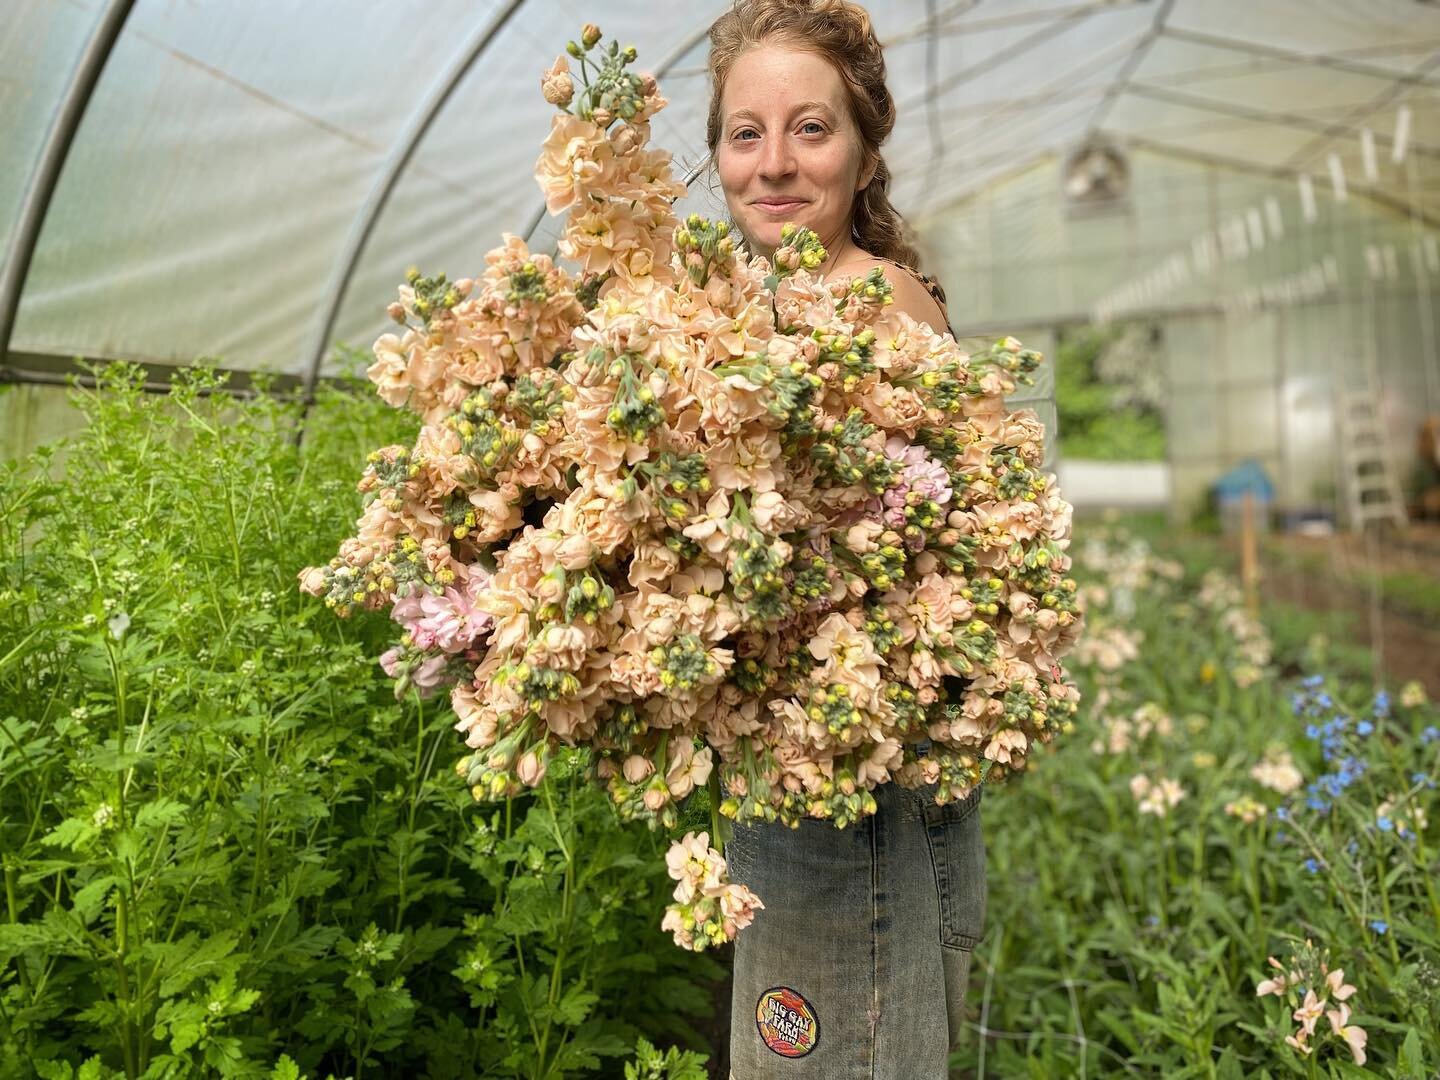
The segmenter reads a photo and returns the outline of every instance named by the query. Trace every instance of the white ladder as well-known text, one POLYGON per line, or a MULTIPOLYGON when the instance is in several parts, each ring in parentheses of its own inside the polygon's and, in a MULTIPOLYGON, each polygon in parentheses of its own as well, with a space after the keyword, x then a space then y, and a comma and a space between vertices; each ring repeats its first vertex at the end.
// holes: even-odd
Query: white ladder
POLYGON ((1337 390, 1335 403, 1340 449, 1339 464, 1342 474, 1341 488, 1345 500, 1348 529, 1361 533, 1369 521, 1391 521, 1402 530, 1409 524, 1398 477, 1389 453, 1384 425, 1379 406, 1379 396, 1372 377, 1361 385, 1341 385, 1337 390))

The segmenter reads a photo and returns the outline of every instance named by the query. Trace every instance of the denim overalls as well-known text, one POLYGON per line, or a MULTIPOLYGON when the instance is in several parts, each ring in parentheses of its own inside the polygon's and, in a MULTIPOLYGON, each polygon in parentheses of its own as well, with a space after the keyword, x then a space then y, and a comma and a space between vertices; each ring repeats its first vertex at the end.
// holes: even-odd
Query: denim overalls
MULTIPOLYGON (((731 1080, 946 1080, 948 1048, 958 1042, 973 951, 983 934, 988 894, 980 807, 983 783, 964 800, 936 807, 933 785, 912 790, 889 782, 874 790, 878 812, 843 830, 809 819, 794 830, 782 825, 737 826, 726 850, 731 879, 756 891, 765 907, 736 938, 730 1046, 731 1080)), ((936 280, 891 260, 884 260, 918 278, 948 318, 944 293, 936 280)))
POLYGON ((736 938, 730 1045, 731 1080, 945 1080, 949 1047, 957 1041, 973 951, 983 934, 988 892, 980 808, 983 784, 965 799, 940 807, 933 804, 934 785, 912 790, 888 782, 875 789, 878 812, 841 831, 826 822, 805 820, 797 830, 779 824, 737 825, 725 850, 732 878, 757 892, 765 906, 736 938))

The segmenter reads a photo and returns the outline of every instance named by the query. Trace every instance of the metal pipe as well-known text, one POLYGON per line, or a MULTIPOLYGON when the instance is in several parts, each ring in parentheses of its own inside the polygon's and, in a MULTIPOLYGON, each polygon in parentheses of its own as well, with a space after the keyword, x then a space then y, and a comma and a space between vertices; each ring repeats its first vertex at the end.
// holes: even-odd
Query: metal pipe
POLYGON ((12 235, 4 266, 0 268, 0 368, 8 363, 10 345, 21 294, 42 228, 64 165, 104 67, 134 5, 134 0, 110 0, 76 65, 59 106, 54 115, 25 190, 15 230, 12 235))

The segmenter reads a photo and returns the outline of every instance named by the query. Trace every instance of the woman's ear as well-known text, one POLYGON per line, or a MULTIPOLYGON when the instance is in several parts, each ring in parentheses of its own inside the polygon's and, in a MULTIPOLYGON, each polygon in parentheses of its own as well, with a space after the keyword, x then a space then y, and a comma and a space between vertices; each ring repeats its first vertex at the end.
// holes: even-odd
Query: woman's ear
POLYGON ((857 182, 856 192, 863 191, 870 183, 878 170, 879 162, 878 155, 872 158, 868 155, 863 160, 857 182))

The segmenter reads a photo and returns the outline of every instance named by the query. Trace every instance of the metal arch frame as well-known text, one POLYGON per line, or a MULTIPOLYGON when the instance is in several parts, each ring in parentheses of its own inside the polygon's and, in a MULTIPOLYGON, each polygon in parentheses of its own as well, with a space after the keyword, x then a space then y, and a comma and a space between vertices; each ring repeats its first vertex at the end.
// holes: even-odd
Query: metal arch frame
MULTIPOLYGON (((1159 155, 1196 164, 1211 166, 1234 172, 1294 182, 1301 171, 1287 166, 1264 166, 1223 155, 1190 150, 1160 141, 1138 136, 1119 136, 1129 146, 1159 155)), ((1440 218, 1386 193, 1367 186, 1354 185, 1351 189, 1351 195, 1368 199, 1377 206, 1404 216, 1408 220, 1415 215, 1427 227, 1440 229, 1440 218)))
POLYGON ((0 367, 7 365, 18 306, 38 240, 63 168, 95 89, 136 0, 109 0, 70 78, 63 100, 52 122, 27 185, 16 226, 0 276, 0 367))
MULTIPOLYGON (((1121 55, 1134 45, 1130 39, 1124 39, 1079 63, 1060 72, 1037 88, 1037 95, 1043 95, 1076 79, 1083 78, 1113 62, 1116 56, 1121 55)), ((965 138, 972 139, 982 133, 992 120, 1014 110, 997 102, 974 118, 966 120, 963 127, 965 138)), ((1099 86, 1072 92, 1075 97, 1093 96, 1104 91, 1099 86)), ((908 158, 899 160, 895 168, 913 167, 914 162, 908 158)))
MULTIPOLYGON (((1314 131, 1326 136, 1334 133, 1335 124, 1291 113, 1271 111, 1208 98, 1132 81, 1126 89, 1127 93, 1196 110, 1234 118, 1243 121, 1314 131)), ((1440 157, 1440 148, 1411 140, 1408 152, 1425 157, 1440 157)), ((1393 145, 1393 137, 1377 131, 1374 135, 1377 144, 1388 147, 1393 145)), ((1349 138, 1353 131, 1335 134, 1335 138, 1349 138)))
POLYGON ((1113 81, 1095 111, 1086 127, 1082 142, 1094 138, 1101 130, 1110 110, 1119 96, 1128 86, 1135 71, 1144 60, 1150 48, 1163 32, 1168 18, 1175 4, 1175 0, 1163 0, 1154 18, 1150 29, 1137 43, 1131 55, 1113 81))
MULTIPOLYGON (((709 29, 708 25, 683 39, 664 59, 653 74, 657 81, 669 75, 673 68, 708 35, 709 29)), ((548 215, 545 201, 542 199, 538 207, 533 211, 523 234, 527 245, 531 244, 536 232, 548 215)), ((703 168, 703 162, 688 174, 685 181, 687 185, 703 168)))
MULTIPOLYGON (((971 32, 1006 28, 1051 20, 1075 13, 1088 12, 1095 7, 1093 0, 1086 0, 1061 7, 1019 12, 1008 15, 997 15, 986 18, 967 19, 938 29, 938 34, 947 37, 971 32)), ((1150 0, 1106 0, 1101 11, 1117 11, 1146 3, 1150 0)))
MULTIPOLYGON (((1113 62, 1114 57, 1133 47, 1129 39, 1117 43, 1120 47, 1107 49, 1081 63, 1058 74, 1039 88, 1042 93, 1056 86, 1084 76, 1113 62)), ((992 120, 1008 110, 995 106, 983 113, 965 133, 965 138, 973 140, 982 135, 992 120)), ((1047 116, 1052 117, 1055 110, 1044 110, 1028 119, 1018 120, 1017 127, 1041 124, 1041 130, 1049 130, 1059 125, 1046 122, 1047 116)), ((945 207, 954 204, 953 190, 939 195, 945 207)), ((915 214, 918 219, 923 219, 938 211, 925 206, 915 214)), ((1103 92, 1098 86, 1079 93, 1086 97, 1103 92)), ((1055 147, 1048 144, 1041 148, 1045 154, 1058 152, 1055 147)), ((1011 154, 1007 153, 982 160, 1002 160, 1011 154)), ((899 162, 897 169, 909 167, 908 162, 899 162)), ((936 199, 933 191, 926 203, 934 203, 936 199)), ((967 159, 968 165, 977 163, 976 158, 967 159)), ((1026 157, 1027 163, 1035 158, 1036 153, 1026 157)), ((1064 121, 1068 122, 1073 118, 1067 114, 1064 121)))
MULTIPOLYGON (((1062 15, 1014 43, 1012 47, 946 78, 925 93, 897 105, 897 109, 906 109, 924 104, 929 97, 943 95, 958 86, 988 72, 1001 64, 1010 62, 1048 40, 1087 20, 1095 14, 1114 9, 1106 0, 1091 0, 1091 2, 1065 11, 1062 15)), ((942 21, 946 16, 942 13, 939 17, 942 21)))
MULTIPOLYGON (((306 412, 314 400, 314 390, 340 309, 364 249, 385 206, 423 138, 460 83, 525 1, 509 0, 505 8, 475 35, 436 82, 395 143, 382 170, 378 173, 364 204, 356 216, 324 295, 329 297, 329 304, 315 332, 303 385, 306 412)), ((303 420, 297 427, 297 437, 304 427, 303 420)))
MULTIPOLYGON (((1106 0, 1089 0, 1054 12, 1058 16, 1035 32, 1017 42, 1013 50, 962 70, 939 84, 932 84, 922 98, 914 98, 898 107, 907 108, 918 105, 928 105, 956 87, 989 70, 997 64, 1008 61, 1088 20, 1092 15, 1117 9, 1116 5, 1106 0)), ((1043 90, 1090 70, 1096 65, 1093 57, 1089 62, 1080 65, 1045 83, 1043 90)), ((986 127, 989 121, 1003 110, 994 107, 982 115, 968 137, 973 138, 986 127)), ((1027 168, 1034 160, 1054 151, 1048 145, 1039 153, 1031 154, 1025 159, 1027 168)), ((914 214, 918 221, 935 213, 925 205, 914 214)), ((1103 60, 1099 66, 1110 62, 1109 50, 1102 52, 1103 60)), ((893 167, 892 171, 908 167, 902 162, 893 167)), ((933 191, 926 199, 926 203, 933 202, 933 191)))
MULTIPOLYGON (((1326 133, 1319 136, 1289 158, 1285 163, 1287 167, 1297 170, 1313 162, 1329 143, 1338 138, 1347 136, 1355 131, 1365 119, 1395 99, 1401 92, 1404 85, 1397 76, 1390 85, 1367 104, 1354 109, 1348 119, 1332 125, 1326 133)), ((1422 77, 1430 70, 1440 66, 1440 50, 1434 50, 1408 73, 1412 77, 1422 77)))
POLYGON ((1165 27, 1160 35, 1171 39, 1298 65, 1327 67, 1343 72, 1377 79, 1392 84, 1396 83, 1440 88, 1440 81, 1414 72, 1400 73, 1352 59, 1342 53, 1306 53, 1251 41, 1177 27, 1165 27))
MULTIPOLYGON (((936 33, 946 32, 951 29, 948 25, 978 6, 981 0, 955 0, 944 9, 930 14, 917 23, 881 44, 885 47, 904 44, 917 39, 932 31, 936 33)), ((1043 17, 1049 13, 1044 13, 1039 17, 1043 17)))

